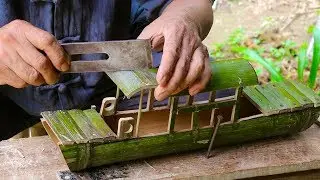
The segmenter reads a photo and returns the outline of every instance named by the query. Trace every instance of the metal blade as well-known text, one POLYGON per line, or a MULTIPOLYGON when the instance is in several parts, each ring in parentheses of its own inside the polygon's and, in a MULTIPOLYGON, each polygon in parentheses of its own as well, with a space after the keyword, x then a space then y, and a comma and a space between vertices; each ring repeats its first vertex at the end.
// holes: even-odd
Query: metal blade
POLYGON ((72 73, 95 72, 106 72, 124 70, 136 70, 147 69, 152 67, 152 63, 151 46, 149 40, 128 40, 126 41, 117 41, 95 42, 76 43, 66 44, 62 44, 62 46, 69 55, 93 54, 96 53, 103 53, 107 54, 109 58, 105 60, 101 60, 83 61, 82 60, 76 61, 72 61, 70 69, 67 73, 72 73))

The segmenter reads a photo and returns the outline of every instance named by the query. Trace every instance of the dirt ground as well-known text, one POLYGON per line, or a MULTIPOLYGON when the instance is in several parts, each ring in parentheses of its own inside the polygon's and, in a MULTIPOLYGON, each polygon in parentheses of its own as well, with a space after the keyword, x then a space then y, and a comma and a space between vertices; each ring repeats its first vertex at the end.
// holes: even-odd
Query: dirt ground
POLYGON ((320 7, 320 0, 218 0, 215 12, 214 13, 214 24, 208 36, 203 42, 210 48, 213 43, 221 42, 225 41, 231 32, 237 28, 242 27, 248 34, 254 34, 258 31, 265 30, 278 29, 290 39, 300 44, 303 42, 309 42, 310 36, 307 32, 308 27, 316 22, 320 7))

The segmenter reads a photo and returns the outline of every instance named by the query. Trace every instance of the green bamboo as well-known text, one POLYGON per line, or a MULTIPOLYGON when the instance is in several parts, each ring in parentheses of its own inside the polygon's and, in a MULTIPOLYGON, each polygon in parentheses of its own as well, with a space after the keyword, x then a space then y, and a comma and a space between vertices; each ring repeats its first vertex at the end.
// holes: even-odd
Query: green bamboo
POLYGON ((93 126, 101 135, 102 137, 107 138, 113 137, 117 136, 115 134, 102 118, 100 114, 96 113, 97 112, 93 109, 87 109, 89 110, 84 110, 84 112, 89 119, 90 119, 93 126))
POLYGON ((283 81, 283 77, 277 72, 275 67, 270 63, 260 56, 256 51, 249 48, 241 47, 236 47, 238 48, 234 48, 234 50, 243 54, 243 58, 247 60, 257 62, 263 66, 264 68, 268 70, 268 71, 271 75, 271 79, 277 81, 275 82, 279 82, 283 81))
POLYGON ((319 96, 309 88, 301 83, 286 80, 288 81, 277 83, 270 83, 265 85, 251 86, 244 88, 244 92, 248 99, 258 106, 258 109, 266 115, 278 113, 281 111, 293 111, 297 109, 300 109, 313 106, 318 108, 320 101, 319 96))
MULTIPOLYGON (((244 86, 254 85, 258 83, 256 73, 252 67, 247 61, 239 59, 234 59, 232 60, 214 61, 210 63, 212 70, 212 77, 206 87, 202 92, 206 92, 215 90, 219 90, 229 88, 234 88, 239 87, 240 83, 244 86)), ((126 96, 130 98, 130 97, 138 92, 142 89, 148 89, 153 88, 157 86, 156 75, 156 69, 151 69, 148 71, 131 71, 107 72, 108 75, 126 96)), ((187 95, 189 91, 183 91, 177 95, 187 95)))
MULTIPOLYGON (((59 145, 63 155, 70 169, 76 171, 91 167, 160 155, 189 151, 208 147, 213 131, 212 127, 199 128, 197 120, 199 112, 216 108, 231 107, 236 103, 236 99, 228 99, 200 104, 192 104, 184 106, 178 106, 178 95, 172 97, 171 116, 171 121, 167 134, 121 140, 115 138, 115 134, 105 122, 98 112, 92 109, 83 111, 79 110, 47 112, 42 113, 42 115, 60 141, 59 145), (181 111, 188 112, 192 112, 194 116, 194 120, 193 129, 189 131, 179 132, 174 131, 174 124, 175 116, 181 111), (98 133, 99 137, 94 137, 98 133)), ((241 60, 232 60, 228 61, 216 61, 211 63, 212 67, 212 78, 204 91, 213 91, 222 89, 244 87, 242 94, 256 106, 263 114, 242 119, 234 123, 225 123, 220 125, 214 142, 215 147, 220 146, 238 144, 250 141, 281 135, 293 134, 309 128, 312 124, 316 122, 319 116, 320 106, 320 99, 311 89, 297 82, 285 81, 278 83, 273 83, 266 85, 257 85, 257 78, 251 65, 245 61, 241 60)), ((149 87, 151 81, 155 80, 147 73, 132 74, 137 72, 130 72, 131 75, 125 75, 120 78, 112 78, 121 90, 125 92, 129 95, 138 89, 149 87), (128 82, 132 83, 124 77, 129 76, 131 80, 136 79, 139 83, 131 85, 124 85, 128 82)), ((164 119, 165 122, 170 119, 164 119)))
MULTIPOLYGON (((175 153, 207 148, 210 139, 212 135, 212 128, 202 128, 198 130, 196 140, 193 131, 181 132, 176 132, 172 134, 147 137, 120 141, 101 143, 90 143, 90 151, 87 155, 90 159, 86 168, 93 167, 136 159, 160 155, 175 153)), ((311 126, 316 121, 319 116, 319 108, 310 108, 305 110, 268 116, 259 117, 248 120, 244 120, 234 124, 223 124, 219 127, 216 138, 214 143, 214 147, 239 144, 250 141, 281 135, 293 134, 303 130, 311 126)), ((80 170, 84 168, 82 164, 80 165, 76 160, 79 152, 85 150, 85 144, 78 144, 76 145, 61 145, 60 147, 70 169, 73 170, 80 170)))

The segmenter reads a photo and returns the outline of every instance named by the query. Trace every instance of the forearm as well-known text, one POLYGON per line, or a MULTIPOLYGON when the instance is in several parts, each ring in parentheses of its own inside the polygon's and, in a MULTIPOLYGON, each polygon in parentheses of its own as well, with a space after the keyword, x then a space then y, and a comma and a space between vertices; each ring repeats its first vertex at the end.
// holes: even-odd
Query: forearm
POLYGON ((170 16, 175 17, 179 16, 184 18, 191 23, 195 25, 198 31, 200 37, 203 39, 206 37, 209 32, 213 22, 213 14, 211 6, 211 1, 209 0, 173 0, 173 2, 168 5, 163 12, 161 16, 170 17, 170 16))

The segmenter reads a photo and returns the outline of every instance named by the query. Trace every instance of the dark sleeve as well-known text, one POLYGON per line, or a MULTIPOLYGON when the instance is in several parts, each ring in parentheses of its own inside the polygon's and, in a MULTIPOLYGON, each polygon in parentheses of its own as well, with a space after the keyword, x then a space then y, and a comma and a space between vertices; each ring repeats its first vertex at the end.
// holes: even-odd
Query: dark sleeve
POLYGON ((131 9, 131 30, 132 38, 136 38, 141 33, 144 28, 158 17, 159 17, 164 8, 170 3, 173 1, 171 0, 132 0, 131 9))
POLYGON ((10 0, 1 0, 0 3, 0 27, 1 27, 7 24, 13 20, 17 18, 16 13, 16 1, 10 0))

